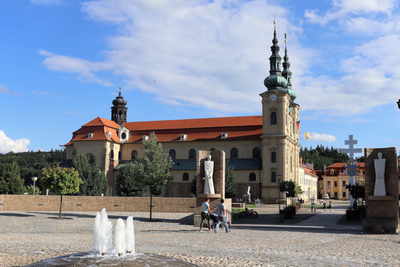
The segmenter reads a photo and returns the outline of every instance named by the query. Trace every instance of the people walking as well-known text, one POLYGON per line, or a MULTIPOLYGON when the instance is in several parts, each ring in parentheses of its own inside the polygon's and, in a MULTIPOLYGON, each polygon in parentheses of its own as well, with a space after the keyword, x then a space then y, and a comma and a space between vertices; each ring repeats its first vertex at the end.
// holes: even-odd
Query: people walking
POLYGON ((327 210, 327 205, 324 201, 323 205, 324 209, 324 212, 328 211, 327 210))
POLYGON ((332 205, 330 200, 329 203, 328 207, 331 213, 332 209, 332 205))
POLYGON ((217 206, 218 220, 217 224, 215 228, 215 233, 217 233, 219 229, 220 224, 223 223, 224 223, 226 231, 226 233, 228 233, 232 230, 229 230, 227 222, 227 217, 226 206, 222 203, 224 203, 224 199, 221 199, 221 203, 217 206))
POLYGON ((209 205, 210 200, 208 197, 204 203, 203 201, 201 215, 200 232, 203 232, 203 228, 204 220, 206 219, 208 223, 209 232, 210 231, 212 231, 210 220, 210 215, 209 215, 212 211, 210 210, 209 205))

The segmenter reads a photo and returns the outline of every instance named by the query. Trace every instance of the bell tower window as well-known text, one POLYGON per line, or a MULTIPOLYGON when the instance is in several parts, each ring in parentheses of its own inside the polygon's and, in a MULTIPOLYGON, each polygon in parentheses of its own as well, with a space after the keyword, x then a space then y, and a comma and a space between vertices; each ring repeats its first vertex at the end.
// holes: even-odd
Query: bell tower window
POLYGON ((271 115, 271 125, 276 125, 277 123, 277 116, 275 112, 272 112, 271 115))

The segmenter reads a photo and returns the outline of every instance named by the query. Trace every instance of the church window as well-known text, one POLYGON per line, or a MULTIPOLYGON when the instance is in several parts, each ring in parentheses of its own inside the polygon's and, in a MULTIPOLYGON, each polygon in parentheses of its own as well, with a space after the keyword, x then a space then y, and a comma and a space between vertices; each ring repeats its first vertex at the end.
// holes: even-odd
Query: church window
POLYGON ((271 182, 276 182, 276 172, 272 172, 271 175, 271 182))
POLYGON ((138 156, 138 152, 135 150, 133 150, 131 154, 131 158, 132 160, 136 160, 138 156))
POLYGON ((276 125, 277 123, 277 117, 275 112, 272 112, 271 115, 271 125, 276 125))
POLYGON ((271 161, 272 163, 276 163, 276 152, 272 152, 271 155, 271 161))
POLYGON ((189 152, 189 159, 193 159, 196 158, 196 150, 194 149, 190 149, 189 152))
POLYGON ((169 156, 173 159, 176 159, 176 151, 173 149, 172 148, 169 152, 169 156))
POLYGON ((256 174, 253 172, 249 174, 249 181, 256 181, 256 174))
POLYGON ((183 175, 183 176, 182 180, 185 181, 189 181, 189 174, 185 172, 183 175))
POLYGON ((236 148, 232 148, 231 151, 231 158, 238 158, 238 149, 236 148))
POLYGON ((256 147, 253 149, 253 158, 260 158, 261 157, 260 148, 256 147))
POLYGON ((334 181, 334 187, 337 187, 337 181, 334 181))
POLYGON ((114 152, 112 149, 110 152, 110 159, 112 159, 113 161, 114 157, 114 152))

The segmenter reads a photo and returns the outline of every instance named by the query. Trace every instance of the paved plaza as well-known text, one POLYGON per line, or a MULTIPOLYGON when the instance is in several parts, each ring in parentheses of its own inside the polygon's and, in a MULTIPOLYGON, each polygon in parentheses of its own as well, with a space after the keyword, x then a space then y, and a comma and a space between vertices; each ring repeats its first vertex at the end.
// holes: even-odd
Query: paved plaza
MULTIPOLYGON (((260 214, 258 219, 238 219, 231 227, 232 231, 227 234, 221 231, 217 234, 208 231, 200 232, 198 228, 191 225, 192 214, 153 213, 154 222, 149 222, 149 213, 107 213, 115 228, 117 218, 124 218, 134 215, 136 246, 137 251, 173 257, 201 266, 400 266, 400 236, 396 234, 375 235, 362 233, 362 223, 348 223, 342 217, 349 202, 333 201, 333 208, 331 213, 318 208, 317 213, 311 213, 309 209, 302 208, 293 220, 286 220, 280 224, 278 214, 278 205, 263 205, 256 209, 260 214)), ((64 212, 64 220, 57 219, 58 212, 0 212, 0 266, 22 266, 53 257, 92 250, 93 240, 93 228, 95 212, 64 212)))

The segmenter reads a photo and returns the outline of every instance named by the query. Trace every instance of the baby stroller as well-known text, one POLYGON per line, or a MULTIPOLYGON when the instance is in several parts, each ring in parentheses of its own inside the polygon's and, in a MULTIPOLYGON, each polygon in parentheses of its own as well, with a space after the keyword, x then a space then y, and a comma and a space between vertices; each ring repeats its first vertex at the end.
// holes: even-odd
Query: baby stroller
MULTIPOLYGON (((214 212, 215 213, 211 213, 210 215, 210 219, 212 220, 211 228, 214 229, 215 229, 218 221, 218 214, 214 212)), ((221 229, 225 230, 225 226, 222 222, 220 225, 220 229, 223 230, 221 229)))

